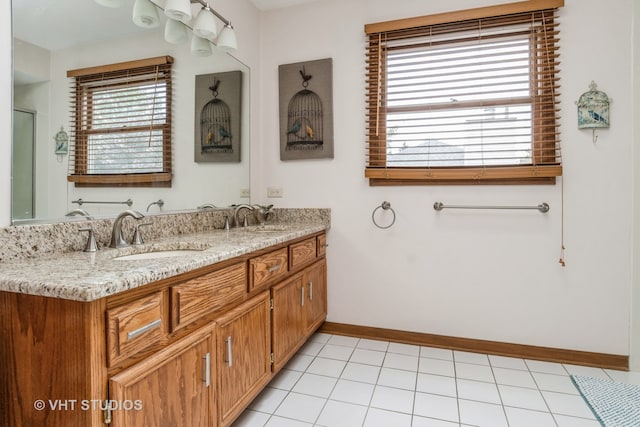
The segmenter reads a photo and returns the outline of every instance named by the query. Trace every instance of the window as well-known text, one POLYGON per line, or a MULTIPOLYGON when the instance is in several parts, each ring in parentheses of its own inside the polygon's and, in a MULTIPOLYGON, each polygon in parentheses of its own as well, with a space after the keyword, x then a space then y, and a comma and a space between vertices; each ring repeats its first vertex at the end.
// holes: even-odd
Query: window
POLYGON ((558 71, 558 27, 555 8, 563 5, 563 0, 533 0, 458 12, 366 25, 365 30, 369 38, 367 56, 368 135, 366 175, 372 185, 395 185, 441 183, 553 183, 562 173, 559 142, 558 71))
POLYGON ((74 78, 72 94, 73 121, 68 180, 78 186, 171 186, 171 68, 174 58, 163 56, 155 58, 69 71, 66 76, 74 78))

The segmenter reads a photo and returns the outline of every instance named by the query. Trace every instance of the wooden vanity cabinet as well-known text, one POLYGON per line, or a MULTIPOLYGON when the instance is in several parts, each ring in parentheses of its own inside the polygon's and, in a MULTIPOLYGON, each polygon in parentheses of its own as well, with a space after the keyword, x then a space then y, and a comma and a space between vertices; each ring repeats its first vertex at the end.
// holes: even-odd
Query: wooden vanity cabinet
POLYGON ((240 302, 246 297, 247 289, 247 267, 245 261, 241 261, 207 274, 202 275, 170 287, 172 330, 174 332, 199 320, 210 314, 240 302))
POLYGON ((215 397, 216 359, 215 336, 215 323, 202 328, 137 364, 125 370, 109 379, 110 399, 106 407, 111 406, 111 424, 115 427, 135 426, 156 427, 215 427, 217 420, 215 397))
POLYGON ((152 348, 158 348, 166 341, 168 330, 165 306, 165 298, 162 292, 156 292, 106 311, 107 325, 107 342, 108 366, 111 367, 127 360, 139 353, 152 348))
POLYGON ((273 335, 272 333, 273 371, 279 371, 295 352, 303 339, 306 331, 305 308, 303 304, 304 297, 303 293, 304 283, 304 275, 300 273, 273 287, 271 291, 273 304, 272 321, 273 335))
POLYGON ((249 260, 249 280, 248 291, 250 292, 258 290, 267 286, 287 276, 288 270, 288 250, 286 247, 280 249, 274 250, 260 256, 254 257, 249 260))
POLYGON ((305 336, 309 336, 315 332, 322 324, 325 320, 327 312, 326 261, 323 258, 322 260, 305 269, 304 278, 307 289, 305 293, 306 302, 305 317, 305 336))
POLYGON ((46 426, 51 427, 99 427, 107 424, 119 427, 228 427, 321 324, 326 316, 326 263, 324 255, 324 232, 242 256, 95 301, 85 302, 6 292, 0 294, 0 427, 46 426))
POLYGON ((99 410, 79 410, 82 399, 101 399, 107 396, 106 376, 105 313, 104 299, 91 302, 83 302, 8 292, 0 292, 0 427, 42 426, 53 427, 97 427, 103 425, 103 413, 99 410))
POLYGON ((271 379, 270 346, 271 331, 270 318, 270 305, 269 292, 265 291, 227 313, 216 320, 217 326, 217 368, 218 390, 218 414, 221 427, 230 425, 251 401, 271 379))
POLYGON ((326 282, 326 262, 323 258, 290 278, 271 288, 273 305, 272 314, 273 334, 272 332, 273 372, 279 371, 295 353, 325 320, 327 311, 326 282))

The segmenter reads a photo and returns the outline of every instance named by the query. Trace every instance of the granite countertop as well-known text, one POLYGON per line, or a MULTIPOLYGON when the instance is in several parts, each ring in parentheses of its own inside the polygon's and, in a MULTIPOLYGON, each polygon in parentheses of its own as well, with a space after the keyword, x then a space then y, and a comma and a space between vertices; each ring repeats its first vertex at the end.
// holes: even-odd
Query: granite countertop
POLYGON ((297 223, 260 230, 259 226, 246 229, 238 228, 227 231, 221 230, 178 235, 165 238, 153 239, 142 245, 116 249, 105 248, 94 253, 76 252, 17 260, 4 263, 0 266, 0 291, 4 291, 81 301, 92 301, 145 285, 163 279, 308 235, 325 230, 328 225, 319 223, 297 223), (116 258, 124 255, 154 251, 187 249, 199 250, 166 258, 128 260, 116 258))

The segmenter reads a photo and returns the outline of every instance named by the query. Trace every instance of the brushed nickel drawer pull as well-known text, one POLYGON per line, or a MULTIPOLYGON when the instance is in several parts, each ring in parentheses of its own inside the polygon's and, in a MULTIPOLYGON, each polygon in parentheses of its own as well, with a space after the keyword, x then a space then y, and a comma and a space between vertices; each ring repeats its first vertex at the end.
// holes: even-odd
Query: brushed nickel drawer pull
POLYGON ((310 281, 309 284, 309 300, 312 301, 313 297, 313 281, 310 281))
POLYGON ((127 340, 131 340, 141 335, 150 330, 160 326, 161 324, 161 319, 156 319, 148 324, 141 327, 137 329, 127 333, 127 340))
POLYGON ((202 357, 203 361, 203 376, 204 374, 203 383, 204 381, 206 387, 210 387, 211 377, 211 365, 210 354, 209 352, 204 356, 202 357))
POLYGON ((302 295, 301 301, 301 305, 304 306, 305 298, 305 289, 303 285, 301 288, 301 297, 302 295))
POLYGON ((273 266, 268 269, 269 273, 272 273, 277 271, 283 266, 280 264, 273 266))
POLYGON ((227 345, 227 362, 229 367, 232 367, 233 363, 232 361, 233 357, 232 352, 232 340, 231 336, 229 336, 226 341, 227 345))

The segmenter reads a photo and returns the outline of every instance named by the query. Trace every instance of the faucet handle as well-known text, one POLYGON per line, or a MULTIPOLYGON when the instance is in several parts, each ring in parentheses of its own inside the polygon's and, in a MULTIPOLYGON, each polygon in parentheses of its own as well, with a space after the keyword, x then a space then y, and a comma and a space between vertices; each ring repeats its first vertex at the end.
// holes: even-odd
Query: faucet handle
POLYGON ((134 245, 140 245, 144 243, 144 241, 142 235, 140 231, 140 227, 145 226, 151 225, 154 223, 152 222, 145 222, 147 223, 142 223, 136 224, 134 233, 131 244, 134 245))
POLYGON ((95 232, 93 228, 91 227, 87 227, 89 228, 82 228, 78 230, 83 232, 85 231, 89 233, 88 236, 87 242, 84 249, 84 252, 95 252, 98 250, 98 246, 95 237, 95 232))
POLYGON ((224 224, 223 228, 228 231, 230 228, 229 217, 230 216, 226 215, 224 217, 224 224))

